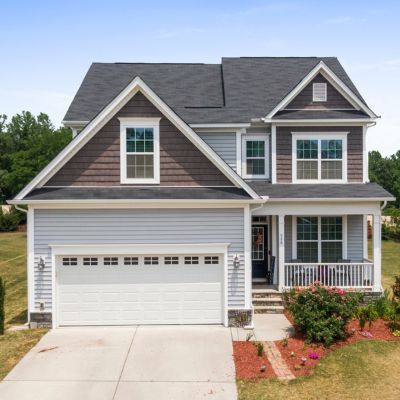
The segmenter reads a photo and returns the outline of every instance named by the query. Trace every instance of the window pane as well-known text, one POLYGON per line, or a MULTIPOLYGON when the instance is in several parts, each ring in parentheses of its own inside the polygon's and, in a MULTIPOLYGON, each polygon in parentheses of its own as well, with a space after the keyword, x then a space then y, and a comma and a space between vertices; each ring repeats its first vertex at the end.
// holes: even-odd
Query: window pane
POLYGON ((126 128, 126 148, 128 153, 139 152, 154 152, 154 135, 153 128, 126 128))
POLYGON ((317 159, 318 157, 318 140, 297 140, 297 158, 300 159, 317 159))
POLYGON ((318 179, 318 161, 297 161, 297 179, 302 179, 306 180, 311 179, 318 179))
POLYGON ((322 161, 321 164, 321 178, 324 179, 342 179, 342 161, 322 161))
POLYGON ((297 258, 301 260, 302 262, 309 263, 318 262, 318 242, 298 242, 297 245, 297 258))
POLYGON ((153 155, 127 155, 127 178, 153 178, 154 174, 153 159, 154 159, 153 155))
POLYGON ((247 175, 265 175, 265 160, 263 159, 247 159, 246 162, 246 169, 247 175))
POLYGON ((324 262, 336 262, 340 259, 342 258, 342 242, 322 242, 321 247, 321 261, 324 262))
POLYGON ((297 240, 318 240, 318 218, 316 217, 297 217, 297 240))
POLYGON ((260 157, 264 158, 265 156, 265 142, 263 141, 246 141, 246 156, 249 157, 260 157))
POLYGON ((321 220, 321 239, 324 240, 342 240, 342 218, 340 217, 322 217, 321 220))
POLYGON ((322 140, 321 143, 321 158, 324 159, 342 159, 342 140, 322 140))

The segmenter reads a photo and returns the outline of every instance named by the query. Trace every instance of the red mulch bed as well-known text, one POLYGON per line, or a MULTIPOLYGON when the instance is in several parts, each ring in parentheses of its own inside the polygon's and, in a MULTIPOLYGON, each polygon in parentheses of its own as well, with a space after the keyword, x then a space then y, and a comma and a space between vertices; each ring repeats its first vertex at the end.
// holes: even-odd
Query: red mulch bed
MULTIPOLYGON (((309 375, 322 357, 332 351, 353 343, 363 340, 377 340, 400 341, 400 337, 396 337, 391 334, 386 321, 382 320, 376 320, 370 330, 367 325, 363 332, 370 332, 373 337, 363 336, 358 324, 358 320, 352 320, 348 326, 348 336, 345 340, 336 342, 328 348, 320 344, 306 344, 303 336, 299 331, 294 336, 287 339, 287 346, 284 340, 275 342, 284 359, 295 376, 300 376, 309 375), (317 354, 320 358, 316 360, 308 358, 311 353, 317 354), (301 357, 307 357, 306 362, 302 365, 301 357), (293 351, 294 356, 290 356, 293 351)), ((258 357, 257 352, 257 348, 254 342, 233 342, 234 357, 237 379, 246 379, 257 380, 276 377, 276 376, 266 356, 258 357), (266 366, 266 372, 259 372, 262 365, 266 366)), ((293 320, 289 313, 285 312, 287 318, 293 325, 293 320)))
POLYGON ((340 348, 349 344, 355 343, 362 340, 382 340, 395 341, 400 340, 400 338, 392 335, 385 320, 376 320, 370 330, 367 326, 363 331, 372 334, 372 337, 367 336, 363 336, 358 324, 358 320, 353 320, 349 323, 348 330, 348 336, 345 340, 336 342, 329 347, 325 347, 321 344, 306 344, 303 336, 300 332, 287 340, 287 347, 285 341, 278 341, 276 344, 286 362, 295 376, 302 376, 310 374, 315 366, 321 359, 314 360, 309 358, 310 353, 316 353, 320 358, 332 351, 340 348), (302 356, 307 358, 305 365, 301 365, 301 360, 302 356), (290 356, 293 351, 294 356, 290 356))
POLYGON ((268 378, 276 377, 271 365, 264 353, 262 357, 257 356, 257 347, 254 342, 246 341, 244 342, 233 342, 233 353, 236 370, 236 375, 237 379, 258 380, 268 378), (263 372, 260 371, 262 365, 266 365, 266 370, 263 372))

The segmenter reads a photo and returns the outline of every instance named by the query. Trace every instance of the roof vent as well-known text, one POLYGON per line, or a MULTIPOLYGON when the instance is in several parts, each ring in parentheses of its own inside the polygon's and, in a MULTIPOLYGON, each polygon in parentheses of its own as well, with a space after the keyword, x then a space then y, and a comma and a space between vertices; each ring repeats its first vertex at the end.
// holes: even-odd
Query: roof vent
POLYGON ((313 102, 326 102, 327 100, 327 84, 325 83, 313 83, 313 102))

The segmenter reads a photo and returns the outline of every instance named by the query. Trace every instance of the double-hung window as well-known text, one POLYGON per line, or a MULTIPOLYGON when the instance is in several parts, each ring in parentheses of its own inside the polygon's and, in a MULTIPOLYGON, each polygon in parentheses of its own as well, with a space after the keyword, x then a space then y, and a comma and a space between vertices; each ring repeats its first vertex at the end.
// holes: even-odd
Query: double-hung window
POLYGON ((343 258, 343 251, 344 229, 343 218, 339 216, 304 216, 300 217, 295 217, 295 223, 294 230, 295 234, 296 252, 295 257, 305 263, 328 262, 326 263, 335 262, 343 258))
POLYGON ((121 183, 151 184, 160 183, 159 148, 159 118, 120 118, 121 126, 121 132, 120 136, 121 144, 120 149, 121 153, 120 157, 121 165, 121 183))
POLYGON ((264 179, 269 177, 268 152, 268 137, 262 136, 243 136, 242 141, 242 177, 250 179, 264 179))
POLYGON ((331 134, 322 136, 311 134, 293 134, 293 151, 292 155, 293 159, 293 181, 298 183, 323 182, 338 183, 347 181, 347 138, 346 134, 331 134))

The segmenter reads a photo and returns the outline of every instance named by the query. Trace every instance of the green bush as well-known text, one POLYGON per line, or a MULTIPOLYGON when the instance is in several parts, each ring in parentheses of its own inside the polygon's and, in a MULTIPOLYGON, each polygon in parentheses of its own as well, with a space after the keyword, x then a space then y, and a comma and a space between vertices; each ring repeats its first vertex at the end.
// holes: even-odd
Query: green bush
POLYGON ((396 300, 400 302, 400 274, 399 276, 395 276, 395 282, 392 286, 393 295, 395 299, 396 300))
POLYGON ((5 284, 0 276, 0 335, 3 335, 4 333, 5 317, 5 306, 4 302, 5 296, 5 284))
POLYGON ((368 305, 364 306, 360 306, 357 311, 356 315, 359 321, 359 325, 362 331, 363 330, 364 330, 366 323, 368 322, 369 329, 371 329, 373 322, 379 318, 379 316, 376 307, 377 306, 373 303, 369 303, 368 305))
POLYGON ((373 302, 373 304, 378 315, 378 317, 383 319, 387 318, 389 314, 392 307, 393 300, 392 299, 389 290, 385 290, 382 296, 377 299, 373 302))
POLYGON ((13 207, 12 206, 9 212, 3 211, 3 210, 0 206, 0 232, 4 232, 15 231, 20 223, 21 223, 25 222, 26 218, 25 213, 22 212, 13 207))
POLYGON ((318 284, 314 284, 308 288, 302 290, 298 289, 291 291, 287 298, 289 311, 293 317, 294 321, 297 326, 305 335, 308 342, 322 342, 328 345, 332 344, 335 339, 344 339, 346 336, 346 327, 350 319, 354 316, 361 301, 361 294, 346 292, 338 288, 334 288, 324 287, 318 284))

